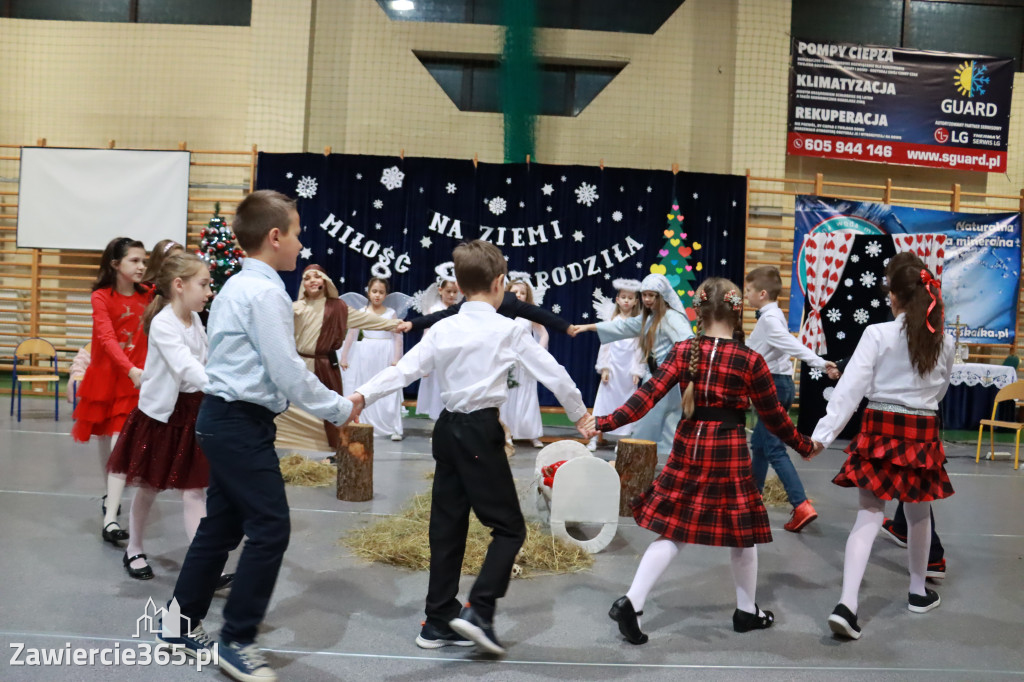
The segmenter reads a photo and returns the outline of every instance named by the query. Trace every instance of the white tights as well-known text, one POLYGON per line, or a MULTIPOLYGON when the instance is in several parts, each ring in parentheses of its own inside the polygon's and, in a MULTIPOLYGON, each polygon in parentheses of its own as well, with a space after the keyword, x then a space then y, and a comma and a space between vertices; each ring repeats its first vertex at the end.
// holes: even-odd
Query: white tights
MULTIPOLYGON (((647 597, 657 580, 675 557, 684 544, 665 537, 661 537, 652 542, 643 555, 629 590, 626 594, 636 611, 642 611, 647 597)), ((758 562, 756 546, 747 548, 730 548, 731 568, 735 586, 738 609, 749 613, 755 613, 756 586, 758 562)))
MULTIPOLYGON (((846 544, 842 589, 840 601, 856 615, 859 606, 858 595, 874 541, 884 521, 884 501, 869 491, 858 488, 860 508, 846 544)), ((931 537, 930 502, 904 503, 908 526, 908 565, 910 572, 910 593, 925 595, 925 577, 931 537)))
MULTIPOLYGON (((155 501, 156 495, 161 491, 145 486, 139 486, 130 508, 129 525, 129 540, 127 550, 128 557, 144 553, 143 544, 145 528, 149 514, 155 501)), ((206 513, 205 492, 203 488, 182 490, 184 526, 186 537, 189 543, 194 537, 200 522, 206 513)), ((132 562, 131 566, 136 569, 145 566, 145 561, 141 559, 132 562)))

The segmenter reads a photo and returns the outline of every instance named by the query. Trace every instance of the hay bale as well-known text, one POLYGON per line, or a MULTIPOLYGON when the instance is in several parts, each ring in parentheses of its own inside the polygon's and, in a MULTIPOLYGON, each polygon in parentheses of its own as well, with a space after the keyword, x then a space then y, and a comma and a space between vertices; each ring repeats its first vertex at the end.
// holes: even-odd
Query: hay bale
POLYGON ((779 478, 774 475, 766 480, 762 494, 765 506, 789 506, 789 498, 779 478))
POLYGON ((337 469, 333 464, 312 460, 296 453, 292 453, 280 460, 280 467, 283 478, 286 484, 308 487, 326 487, 334 484, 337 476, 337 469))
MULTIPOLYGON (((354 551, 356 555, 367 560, 417 570, 428 570, 430 557, 428 534, 431 493, 423 493, 412 498, 408 506, 398 515, 350 532, 340 540, 354 551)), ((516 561, 522 572, 513 571, 513 577, 527 577, 580 571, 592 565, 593 557, 581 548, 552 537, 550 533, 538 523, 527 523, 527 537, 516 561)), ((471 514, 462 574, 467 575, 478 575, 491 538, 489 530, 481 524, 475 515, 471 514)))

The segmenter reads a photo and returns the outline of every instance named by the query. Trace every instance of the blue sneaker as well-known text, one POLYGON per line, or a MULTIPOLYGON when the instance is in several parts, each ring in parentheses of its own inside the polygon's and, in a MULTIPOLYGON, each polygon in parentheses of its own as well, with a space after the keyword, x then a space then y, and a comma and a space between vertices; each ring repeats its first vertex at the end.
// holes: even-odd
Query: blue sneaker
POLYGON ((213 640, 205 631, 200 621, 186 636, 176 638, 170 637, 164 637, 161 633, 156 636, 157 648, 169 648, 173 651, 180 651, 193 658, 197 658, 198 651, 208 650, 212 650, 214 644, 213 640))
POLYGON ((495 655, 503 655, 507 652, 495 636, 492 623, 483 620, 470 605, 462 609, 460 615, 449 622, 450 628, 456 633, 472 641, 484 652, 495 655))
POLYGON ((221 641, 219 648, 219 664, 221 669, 232 678, 241 682, 276 682, 277 676, 273 669, 266 663, 262 653, 255 643, 244 645, 236 642, 230 643, 221 641))
POLYGON ((422 624, 421 631, 415 641, 418 647, 425 649, 436 649, 448 646, 470 647, 474 646, 474 642, 458 634, 446 624, 435 624, 427 621, 422 624))

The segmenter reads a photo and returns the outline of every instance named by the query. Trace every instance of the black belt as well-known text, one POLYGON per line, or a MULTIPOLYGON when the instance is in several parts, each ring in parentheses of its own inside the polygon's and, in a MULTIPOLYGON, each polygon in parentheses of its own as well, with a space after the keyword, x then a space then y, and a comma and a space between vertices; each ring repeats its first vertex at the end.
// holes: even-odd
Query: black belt
POLYGON ((693 415, 689 418, 694 421, 702 421, 721 422, 728 426, 736 425, 745 427, 746 421, 746 411, 739 409, 704 406, 696 406, 693 415))

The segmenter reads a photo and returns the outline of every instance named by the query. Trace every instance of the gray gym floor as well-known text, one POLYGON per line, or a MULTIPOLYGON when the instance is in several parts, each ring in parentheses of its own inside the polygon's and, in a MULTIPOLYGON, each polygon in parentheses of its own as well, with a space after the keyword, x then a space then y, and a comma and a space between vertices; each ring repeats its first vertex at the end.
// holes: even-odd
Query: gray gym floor
MULTIPOLYGON (((845 541, 856 510, 856 492, 829 483, 844 457, 839 443, 811 462, 797 461, 797 467, 820 516, 798 536, 781 530, 789 509, 768 508, 776 541, 760 548, 759 604, 777 614, 771 630, 737 635, 731 628, 734 595, 726 549, 695 546, 684 548, 651 595, 643 625, 651 641, 640 648, 624 642, 606 613, 612 601, 623 593, 652 534, 623 519, 615 540, 584 573, 513 581, 507 597, 499 603, 496 630, 510 651, 503 661, 484 660, 466 649, 419 650, 413 641, 421 622, 427 575, 360 561, 337 541, 348 530, 397 511, 412 494, 430 487, 429 421, 408 420, 404 442, 376 441, 375 500, 361 504, 336 501, 333 488, 289 488, 293 536, 259 641, 283 680, 563 679, 784 680, 974 680, 1024 677, 1024 472, 1003 461, 975 463, 973 445, 947 445, 948 466, 957 494, 936 505, 936 519, 947 552, 948 576, 937 585, 943 604, 929 614, 915 615, 906 609, 905 551, 884 538, 877 539, 860 596, 861 641, 833 640, 825 621, 839 595, 845 541)), ((168 599, 186 550, 179 496, 162 493, 152 515, 145 544, 156 579, 141 582, 126 577, 119 550, 100 540, 103 480, 95 446, 72 443, 68 411, 55 423, 45 401, 27 401, 22 422, 0 416, 0 536, 4 541, 0 566, 0 639, 5 653, 0 680, 173 680, 225 679, 220 671, 158 666, 11 666, 15 642, 30 648, 138 648, 132 636, 149 597, 160 605, 168 599)), ((523 489, 531 481, 536 450, 520 447, 510 462, 523 489)), ((205 625, 217 634, 224 600, 218 595, 205 625)), ((533 514, 532 496, 523 509, 533 514)))

